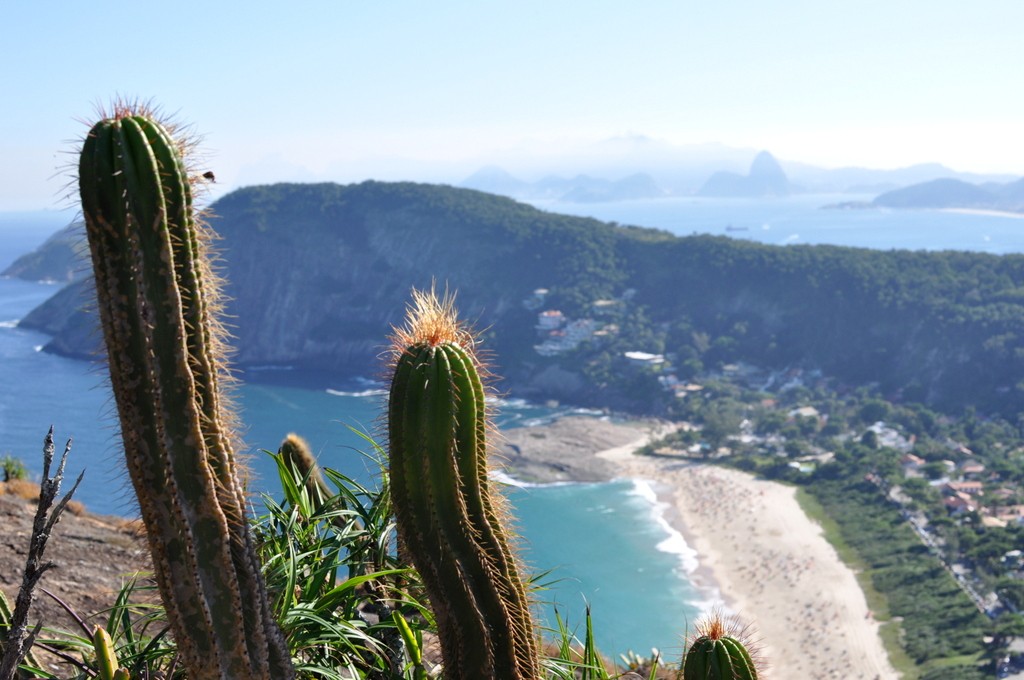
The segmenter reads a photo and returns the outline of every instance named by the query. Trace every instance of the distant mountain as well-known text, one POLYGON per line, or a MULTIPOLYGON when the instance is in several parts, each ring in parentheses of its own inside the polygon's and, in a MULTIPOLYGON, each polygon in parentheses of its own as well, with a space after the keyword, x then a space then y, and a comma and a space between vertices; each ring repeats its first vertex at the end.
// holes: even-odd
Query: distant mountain
POLYGON ((659 186, 652 176, 645 173, 636 173, 618 180, 613 180, 581 174, 571 178, 550 175, 532 183, 520 180, 501 168, 489 166, 476 172, 458 185, 462 188, 468 188, 525 200, 553 200, 580 203, 631 200, 664 196, 667 192, 659 186))
POLYGON ((872 169, 857 167, 848 167, 828 169, 790 161, 782 161, 782 165, 791 181, 798 184, 808 193, 845 193, 878 194, 896 189, 937 179, 950 178, 977 184, 989 182, 1001 184, 1012 180, 1014 176, 1002 174, 983 174, 959 172, 938 163, 925 163, 894 169, 872 169))
POLYGON ((996 189, 996 192, 999 197, 1001 202, 1007 206, 1007 209, 1019 212, 1024 212, 1024 178, 1008 183, 996 189))
POLYGON ((461 187, 507 196, 518 196, 531 192, 531 185, 513 176, 502 168, 495 166, 487 166, 477 171, 460 183, 461 187))
POLYGON ((1024 212, 1024 179, 1005 184, 989 183, 982 186, 951 178, 943 178, 917 184, 884 193, 876 197, 870 205, 874 207, 942 209, 947 208, 987 209, 1015 212, 1024 212))
POLYGON ((69 282, 89 273, 87 264, 88 248, 83 239, 82 225, 78 223, 62 229, 51 236, 37 249, 21 256, 2 272, 0 276, 36 281, 69 282))
POLYGON ((755 157, 747 176, 731 172, 718 172, 711 176, 698 192, 699 196, 718 197, 756 197, 785 196, 792 193, 792 187, 783 169, 772 155, 766 151, 762 151, 755 157))

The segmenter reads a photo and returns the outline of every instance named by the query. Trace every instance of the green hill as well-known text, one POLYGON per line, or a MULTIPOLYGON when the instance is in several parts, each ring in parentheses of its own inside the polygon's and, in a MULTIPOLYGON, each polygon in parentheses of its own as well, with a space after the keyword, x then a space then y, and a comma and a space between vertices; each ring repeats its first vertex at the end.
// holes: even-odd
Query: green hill
MULTIPOLYGON (((822 246, 775 247, 717 237, 676 237, 666 233, 547 213, 506 198, 443 186, 369 182, 357 185, 274 185, 237 190, 212 206, 231 301, 228 306, 240 366, 286 365, 323 374, 375 375, 388 327, 400 320, 411 286, 447 285, 457 290, 460 310, 481 329, 505 389, 518 396, 559 398, 577 403, 665 413, 673 398, 657 384, 658 368, 637 367, 623 356, 629 350, 666 355, 681 379, 696 371, 740 360, 771 368, 798 366, 820 369, 852 384, 878 383, 887 392, 953 409, 972 404, 987 412, 1017 413, 1024 403, 1024 257, 963 253, 885 252, 822 246), (538 312, 559 309, 567 319, 593 319, 582 343, 549 356, 539 355, 538 312), (539 287, 549 291, 543 299, 532 296, 539 287)), ((50 350, 78 356, 91 355, 95 338, 86 313, 76 312, 88 295, 72 287, 34 311, 22 324, 55 334, 50 350)))

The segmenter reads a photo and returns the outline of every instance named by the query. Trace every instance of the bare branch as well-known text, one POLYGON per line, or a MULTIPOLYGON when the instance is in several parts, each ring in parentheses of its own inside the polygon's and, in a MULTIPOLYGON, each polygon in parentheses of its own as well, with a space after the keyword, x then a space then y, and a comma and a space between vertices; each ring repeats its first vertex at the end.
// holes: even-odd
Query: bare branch
POLYGON ((35 589, 44 573, 56 566, 53 562, 44 561, 45 550, 53 528, 59 520, 68 502, 82 480, 83 472, 70 490, 50 512, 59 493, 71 444, 69 439, 54 476, 50 477, 50 470, 55 451, 52 425, 44 440, 43 455, 43 478, 40 484, 40 492, 25 569, 0 662, 0 680, 15 680, 18 666, 28 653, 42 624, 37 624, 31 632, 28 628, 28 616, 35 589))

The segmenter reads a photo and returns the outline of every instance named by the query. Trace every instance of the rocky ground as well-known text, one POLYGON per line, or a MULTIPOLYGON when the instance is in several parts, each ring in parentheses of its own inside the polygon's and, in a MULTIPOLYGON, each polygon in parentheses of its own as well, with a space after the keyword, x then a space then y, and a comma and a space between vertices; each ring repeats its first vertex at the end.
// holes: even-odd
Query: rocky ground
POLYGON ((643 439, 665 423, 654 419, 617 422, 589 417, 566 417, 546 426, 510 429, 503 431, 495 465, 519 481, 534 483, 609 481, 617 475, 617 465, 594 454, 629 445, 643 439))
MULTIPOLYGON (((81 632, 73 620, 55 601, 39 589, 45 589, 65 602, 87 623, 100 622, 105 610, 111 606, 123 583, 137 571, 148 569, 148 555, 136 523, 116 517, 95 516, 76 508, 81 514, 65 512, 53 530, 43 558, 57 565, 42 576, 30 616, 30 626, 41 621, 45 627, 81 632)), ((23 487, 0 483, 0 587, 9 599, 12 609, 21 583, 28 553, 36 502, 22 497, 27 494, 23 487)))

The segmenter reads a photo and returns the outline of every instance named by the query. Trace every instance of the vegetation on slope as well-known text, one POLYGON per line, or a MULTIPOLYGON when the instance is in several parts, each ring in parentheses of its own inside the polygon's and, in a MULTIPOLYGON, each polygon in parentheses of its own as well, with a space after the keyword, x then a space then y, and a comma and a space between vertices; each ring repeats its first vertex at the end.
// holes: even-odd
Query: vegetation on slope
MULTIPOLYGON (((443 186, 370 182, 357 185, 273 185, 237 190, 214 204, 212 225, 220 233, 240 365, 280 364, 352 374, 367 364, 404 303, 405 290, 437 283, 459 290, 461 309, 488 333, 488 345, 500 356, 508 388, 533 397, 547 396, 638 411, 671 413, 672 398, 659 392, 655 377, 626 370, 625 350, 664 353, 681 379, 738 359, 768 367, 816 367, 853 384, 878 383, 885 392, 955 410, 971 404, 986 412, 1015 413, 1024 406, 1024 256, 992 256, 980 253, 879 251, 823 246, 776 247, 710 236, 677 237, 655 230, 621 227, 587 219, 551 214, 505 198, 443 186), (589 339, 571 351, 547 358, 537 354, 537 312, 553 308, 574 319, 594 316, 594 300, 620 301, 600 318, 618 333, 589 339), (549 290, 541 309, 529 310, 522 304, 538 287, 549 290), (555 367, 571 374, 545 381, 555 367)), ((54 350, 89 356, 91 348, 77 296, 65 292, 23 322, 56 334, 54 350)))

